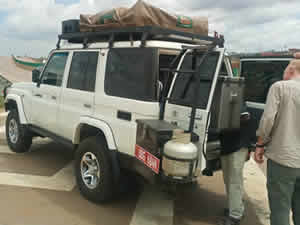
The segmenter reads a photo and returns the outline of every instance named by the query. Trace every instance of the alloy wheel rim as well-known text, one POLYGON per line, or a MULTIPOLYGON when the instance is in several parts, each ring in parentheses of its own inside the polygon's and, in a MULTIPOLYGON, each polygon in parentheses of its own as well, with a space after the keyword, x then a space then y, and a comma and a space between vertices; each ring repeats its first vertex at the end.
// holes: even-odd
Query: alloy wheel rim
POLYGON ((11 119, 9 123, 9 135, 10 141, 14 144, 16 144, 18 140, 19 134, 18 125, 16 120, 15 119, 11 119))
POLYGON ((86 152, 83 156, 81 160, 81 166, 80 164, 81 170, 81 176, 86 186, 90 189, 95 189, 98 185, 100 181, 100 168, 98 160, 96 156, 96 155, 91 152, 86 152))

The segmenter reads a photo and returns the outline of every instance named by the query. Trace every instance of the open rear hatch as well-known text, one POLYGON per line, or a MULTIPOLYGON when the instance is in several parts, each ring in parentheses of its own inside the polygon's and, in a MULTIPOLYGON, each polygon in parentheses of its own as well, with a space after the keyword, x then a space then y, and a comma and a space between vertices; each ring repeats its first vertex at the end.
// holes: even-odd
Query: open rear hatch
POLYGON ((165 178, 182 182, 188 182, 192 180, 202 171, 206 168, 206 161, 216 160, 220 155, 215 152, 219 150, 218 133, 225 129, 239 129, 240 109, 242 104, 243 90, 243 83, 240 78, 224 77, 219 76, 220 69, 223 62, 224 53, 224 49, 213 46, 186 47, 173 59, 168 68, 160 68, 166 78, 164 83, 161 97, 160 120, 138 120, 137 151, 144 150, 152 153, 149 157, 146 153, 141 153, 146 161, 157 161, 153 164, 160 167, 151 169, 165 178), (216 140, 207 136, 217 136, 216 140), (146 158, 153 158, 149 160, 146 158))

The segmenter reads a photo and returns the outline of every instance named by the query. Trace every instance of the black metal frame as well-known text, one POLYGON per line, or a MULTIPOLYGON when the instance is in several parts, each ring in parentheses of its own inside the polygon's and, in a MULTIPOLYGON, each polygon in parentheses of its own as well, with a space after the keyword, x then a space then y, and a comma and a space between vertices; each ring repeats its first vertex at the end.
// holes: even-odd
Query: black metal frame
POLYGON ((120 28, 104 29, 100 31, 88 32, 64 33, 58 36, 57 48, 59 49, 61 40, 67 40, 71 43, 82 43, 84 48, 87 48, 88 44, 98 42, 109 42, 109 46, 112 47, 115 41, 141 41, 141 47, 145 46, 147 40, 159 40, 176 42, 192 44, 203 44, 203 41, 206 41, 208 46, 212 44, 220 47, 224 47, 224 40, 223 36, 217 37, 213 37, 184 32, 168 29, 152 26, 145 26, 143 27, 134 27, 120 28))
MULTIPOLYGON (((174 66, 179 57, 179 60, 186 52, 188 49, 192 50, 193 60, 194 61, 197 56, 197 53, 199 49, 204 49, 200 46, 183 47, 183 49, 179 55, 171 62, 169 68, 165 69, 166 68, 162 68, 161 71, 163 71, 168 72, 167 77, 170 78, 170 73, 178 73, 178 72, 186 74, 191 74, 194 76, 200 72, 200 68, 208 54, 211 53, 216 46, 216 44, 214 43, 206 48, 202 57, 201 57, 199 65, 197 70, 194 69, 196 68, 192 68, 192 70, 176 70, 174 66)), ((193 103, 190 117, 190 121, 189 128, 188 132, 193 133, 196 116, 197 104, 197 97, 199 96, 198 92, 200 91, 199 89, 200 83, 199 81, 196 90, 197 90, 194 94, 194 98, 192 101, 193 103)), ((167 97, 164 97, 161 103, 160 108, 160 120, 164 120, 165 107, 168 100, 171 100, 167 97)), ((194 64, 193 67, 195 66, 194 64)))
MULTIPOLYGON (((194 93, 194 97, 193 101, 194 103, 192 108, 190 122, 189 131, 192 132, 193 132, 195 121, 197 105, 198 99, 197 99, 199 95, 200 87, 200 82, 198 82, 196 90, 196 93, 194 93)), ((208 54, 212 52, 215 47, 216 46, 211 46, 203 55, 200 60, 200 61, 197 71, 196 69, 196 73, 193 73, 194 76, 200 72, 200 68, 208 54)), ((196 57, 194 53, 193 56, 194 57, 196 57)), ((192 52, 195 53, 195 50, 192 52)), ((194 67, 193 69, 195 69, 194 67)))

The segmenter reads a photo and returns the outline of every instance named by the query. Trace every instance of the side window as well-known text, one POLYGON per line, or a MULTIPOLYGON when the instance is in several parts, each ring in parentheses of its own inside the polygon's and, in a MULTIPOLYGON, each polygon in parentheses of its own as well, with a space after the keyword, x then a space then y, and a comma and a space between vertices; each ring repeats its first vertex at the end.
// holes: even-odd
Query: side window
POLYGON ((68 81, 67 88, 68 88, 87 91, 94 92, 95 90, 95 84, 97 67, 98 57, 98 52, 74 52, 72 59, 72 60, 68 81))
POLYGON ((157 50, 149 48, 122 48, 118 49, 112 49, 109 51, 106 68, 105 83, 105 93, 108 95, 126 98, 131 99, 147 101, 153 101, 157 100, 157 96, 156 89, 157 85, 158 63, 159 62, 155 63, 157 58, 157 50))
POLYGON ((55 86, 61 86, 63 78, 66 62, 68 57, 68 53, 64 52, 56 52, 58 53, 54 53, 49 60, 43 73, 41 83, 44 84, 55 86))
POLYGON ((284 61, 264 61, 242 61, 241 64, 241 76, 245 77, 245 100, 248 101, 260 103, 265 103, 268 92, 271 85, 278 81, 282 80, 282 77, 285 69, 289 62, 288 60, 284 61))

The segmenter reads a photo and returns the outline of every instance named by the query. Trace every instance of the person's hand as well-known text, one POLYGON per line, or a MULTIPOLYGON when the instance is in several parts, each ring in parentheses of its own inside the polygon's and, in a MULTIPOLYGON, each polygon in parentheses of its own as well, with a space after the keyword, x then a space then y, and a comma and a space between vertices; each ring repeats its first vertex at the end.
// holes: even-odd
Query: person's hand
POLYGON ((258 164, 262 164, 264 161, 264 155, 265 149, 262 147, 256 147, 255 153, 254 155, 254 159, 258 164))
POLYGON ((300 52, 296 52, 295 54, 294 52, 294 58, 299 59, 300 59, 300 52))

